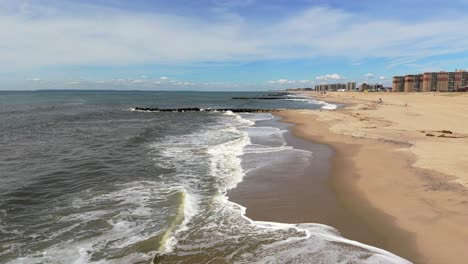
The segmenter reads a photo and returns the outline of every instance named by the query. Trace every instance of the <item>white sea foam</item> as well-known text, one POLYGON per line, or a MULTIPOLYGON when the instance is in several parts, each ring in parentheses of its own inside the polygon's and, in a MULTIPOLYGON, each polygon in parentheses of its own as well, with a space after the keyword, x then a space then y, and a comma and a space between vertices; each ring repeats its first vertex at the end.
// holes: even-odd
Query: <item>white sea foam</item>
MULTIPOLYGON (((124 249, 143 241, 147 240, 159 233, 151 227, 162 220, 157 217, 165 214, 166 208, 153 205, 165 201, 167 196, 185 191, 180 188, 172 188, 157 182, 140 181, 120 185, 116 191, 95 196, 76 198, 71 207, 80 212, 62 216, 58 221, 59 225, 69 224, 53 233, 42 241, 46 242, 61 241, 61 243, 53 245, 42 252, 38 252, 14 260, 7 263, 126 263, 123 259, 91 261, 92 253, 109 250, 124 249), (98 235, 87 238, 90 233, 83 233, 82 226, 97 221, 106 221, 109 227, 98 226, 98 235), (77 234, 63 239, 63 235, 70 232, 77 234)), ((183 204, 183 221, 180 227, 170 230, 174 233, 178 232, 179 228, 183 228, 193 214, 196 206, 189 195, 184 195, 186 200, 183 204)), ((151 259, 151 254, 136 253, 125 257, 130 263, 151 259)), ((68 208, 57 208, 58 211, 64 210, 68 212, 68 208)), ((172 244, 169 240, 168 247, 172 244)))
MULTIPOLYGON (((236 130, 239 134, 238 138, 234 140, 218 145, 211 147, 208 152, 211 156, 210 160, 211 172, 214 177, 221 181, 220 187, 228 190, 234 188, 238 183, 242 181, 243 173, 240 156, 243 154, 244 147, 251 143, 247 133, 236 130)), ((231 131, 235 128, 234 127, 230 127, 231 131)))
MULTIPOLYGON (((352 241, 341 237, 337 231, 331 227, 318 224, 290 224, 254 221, 245 216, 246 208, 230 201, 226 195, 227 190, 234 188, 243 179, 245 172, 242 166, 242 156, 247 153, 263 155, 280 151, 289 151, 305 157, 312 154, 305 151, 298 150, 286 145, 283 135, 285 131, 276 128, 262 127, 252 127, 253 123, 254 115, 246 115, 252 122, 243 122, 241 118, 246 116, 232 113, 224 113, 223 116, 231 116, 224 126, 213 127, 209 130, 186 136, 183 140, 172 137, 167 138, 164 144, 153 145, 174 163, 179 174, 184 176, 182 184, 186 184, 189 191, 193 183, 200 188, 204 188, 202 176, 194 173, 194 179, 189 175, 194 168, 194 164, 201 161, 194 156, 194 149, 199 157, 205 158, 204 153, 208 154, 207 158, 211 177, 214 178, 220 193, 212 198, 209 206, 201 211, 198 207, 190 213, 194 216, 203 212, 203 217, 190 224, 186 222, 179 232, 172 233, 166 254, 171 253, 185 255, 194 255, 201 254, 205 251, 215 250, 240 241, 263 244, 255 250, 248 250, 244 252, 242 246, 225 256, 227 262, 242 263, 283 263, 287 262, 306 263, 312 259, 325 263, 342 263, 355 261, 369 263, 407 263, 406 261, 388 252, 352 241), (253 144, 251 139, 256 137, 271 138, 276 141, 276 145, 267 140, 268 145, 253 144), (261 241, 262 237, 267 239, 267 243, 261 241), (194 241, 194 237, 199 238, 194 241)), ((246 244, 245 249, 251 248, 246 244)))
MULTIPOLYGON (((304 236, 292 236, 286 239, 269 244, 263 246, 260 252, 254 252, 246 253, 246 259, 253 263, 299 262, 299 263, 310 262, 311 256, 317 257, 317 253, 325 256, 322 260, 327 263, 349 262, 351 260, 363 262, 362 251, 369 251, 369 256, 364 262, 369 263, 410 263, 405 260, 393 254, 383 250, 341 237, 338 231, 331 227, 319 224, 288 224, 272 222, 253 221, 245 215, 246 208, 230 201, 224 196, 218 196, 218 201, 237 211, 252 225, 262 229, 277 230, 294 229, 304 236), (354 246, 360 249, 349 253, 349 249, 341 250, 339 246, 332 246, 336 243, 341 243, 354 246)), ((232 144, 225 144, 219 147, 212 153, 214 157, 212 171, 216 176, 231 171, 232 182, 226 184, 227 189, 234 187, 237 183, 241 181, 244 175, 239 158, 244 152, 240 147, 251 147, 250 140, 244 139, 242 143, 232 144), (232 151, 225 151, 230 148, 232 151), (218 155, 221 153, 225 155, 218 155)), ((290 146, 273 147, 263 146, 257 146, 249 153, 261 153, 263 149, 265 152, 287 150, 291 150, 290 146)), ((285 133, 277 128, 271 129, 262 128, 258 130, 252 129, 249 131, 254 134, 263 131, 268 135, 285 133)))
POLYGON ((135 108, 130 108, 128 109, 126 110, 128 111, 135 112, 148 113, 155 112, 159 112, 161 111, 151 110, 138 110, 135 108))
POLYGON ((244 154, 264 155, 270 152, 272 156, 282 158, 277 152, 295 153, 302 158, 312 154, 288 146, 283 138, 284 130, 267 127, 253 127, 256 121, 270 119, 271 115, 223 113, 222 124, 210 126, 204 130, 181 136, 168 136, 162 141, 149 145, 154 151, 154 160, 157 166, 175 169, 173 174, 160 176, 167 181, 137 181, 119 186, 115 191, 98 195, 83 196, 74 200, 73 207, 82 210, 78 213, 65 215, 60 219, 61 223, 75 223, 56 232, 63 233, 78 229, 80 224, 105 219, 110 227, 96 237, 77 240, 71 239, 55 246, 49 247, 46 251, 15 260, 9 263, 47 263, 55 261, 63 263, 132 263, 146 261, 154 254, 179 254, 202 254, 206 251, 248 243, 244 246, 240 245, 226 256, 227 262, 242 263, 310 263, 311 258, 322 263, 364 262, 369 263, 407 263, 406 261, 388 252, 341 237, 337 231, 331 227, 318 224, 290 224, 254 221, 245 216, 246 208, 229 200, 226 194, 227 190, 234 188, 243 178, 246 172, 242 166, 242 158, 244 154), (119 259, 92 261, 92 252, 128 248, 137 243, 149 239, 157 234, 162 236, 161 246, 148 253, 132 253, 119 259), (167 230, 151 229, 155 222, 164 220, 156 217, 170 213, 176 215, 167 230), (164 207, 170 197, 178 197, 182 200, 177 211, 164 207), (256 137, 266 139, 266 144, 254 144, 252 139, 256 137), (209 175, 205 175, 205 171, 199 168, 208 168, 209 175), (213 186, 219 192, 212 196, 213 186), (340 243, 348 246, 341 247, 340 243))
POLYGON ((182 214, 181 216, 183 219, 181 223, 174 223, 180 225, 175 226, 173 230, 168 230, 168 236, 166 241, 162 241, 159 250, 158 248, 158 253, 166 253, 172 251, 177 242, 177 234, 184 231, 188 230, 188 224, 192 218, 192 217, 196 215, 199 209, 195 195, 189 194, 185 189, 181 189, 183 196, 183 201, 181 205, 183 210, 181 210, 182 214))
POLYGON ((312 104, 321 105, 322 105, 321 108, 325 110, 335 110, 338 106, 335 104, 333 104, 318 100, 310 98, 293 98, 291 99, 285 99, 287 100, 304 102, 312 104))

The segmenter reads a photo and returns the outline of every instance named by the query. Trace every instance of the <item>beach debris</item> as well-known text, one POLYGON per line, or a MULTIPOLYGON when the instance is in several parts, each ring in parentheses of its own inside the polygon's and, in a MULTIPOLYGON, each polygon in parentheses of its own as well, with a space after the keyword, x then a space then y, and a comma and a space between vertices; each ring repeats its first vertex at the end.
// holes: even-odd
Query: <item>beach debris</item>
POLYGON ((427 133, 426 136, 431 137, 435 137, 435 135, 433 134, 427 133))
POLYGON ((360 110, 374 110, 378 109, 378 103, 373 103, 371 104, 367 104, 360 108, 360 110))
POLYGON ((438 132, 446 134, 453 134, 453 132, 449 130, 440 130, 442 131, 438 131, 438 132))
POLYGON ((461 137, 453 136, 447 136, 446 134, 442 134, 437 137, 446 138, 459 138, 461 137))

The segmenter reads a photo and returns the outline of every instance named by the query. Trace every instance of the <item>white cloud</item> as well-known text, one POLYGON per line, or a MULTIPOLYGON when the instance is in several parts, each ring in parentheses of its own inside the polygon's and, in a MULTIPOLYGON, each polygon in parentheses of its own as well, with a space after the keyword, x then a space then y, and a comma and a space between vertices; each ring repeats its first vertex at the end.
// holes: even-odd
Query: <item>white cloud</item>
POLYGON ((164 76, 159 78, 161 79, 159 80, 168 80, 169 78, 164 76))
POLYGON ((29 78, 26 80, 37 82, 41 81, 41 79, 36 77, 34 78, 29 78))
POLYGON ((397 21, 383 17, 379 19, 367 19, 359 14, 328 8, 312 8, 291 14, 287 17, 281 17, 266 27, 260 24, 257 20, 231 13, 213 20, 204 17, 196 18, 188 16, 120 10, 96 5, 75 3, 59 6, 60 1, 53 1, 58 6, 45 6, 33 1, 27 1, 25 6, 22 1, 3 1, 0 10, 0 33, 2 37, 0 53, 1 62, 0 71, 20 71, 27 68, 37 68, 61 65, 122 65, 152 63, 169 63, 207 61, 247 61, 261 59, 301 58, 319 56, 345 56, 357 61, 362 58, 377 57, 391 59, 394 66, 414 61, 429 56, 468 51, 468 34, 461 33, 468 23, 468 17, 463 15, 443 16, 416 21, 397 21))
POLYGON ((344 79, 344 77, 340 76, 341 75, 334 73, 336 74, 330 74, 321 76, 317 76, 316 79, 316 80, 324 82, 322 81, 336 81, 344 79))
POLYGON ((381 81, 386 80, 387 80, 387 77, 383 76, 381 76, 380 75, 379 80, 383 80, 381 81))
POLYGON ((293 84, 299 82, 299 81, 294 80, 282 79, 278 79, 280 80, 272 81, 268 81, 269 84, 282 84, 280 85, 289 84, 293 84))
POLYGON ((272 81, 268 81, 267 84, 273 85, 278 84, 284 86, 284 85, 293 86, 300 84, 302 85, 305 84, 311 84, 315 82, 308 80, 292 80, 284 79, 280 79, 278 80, 272 81))
POLYGON ((372 79, 374 78, 374 75, 371 73, 368 73, 364 75, 366 79, 369 79, 367 80, 372 79))

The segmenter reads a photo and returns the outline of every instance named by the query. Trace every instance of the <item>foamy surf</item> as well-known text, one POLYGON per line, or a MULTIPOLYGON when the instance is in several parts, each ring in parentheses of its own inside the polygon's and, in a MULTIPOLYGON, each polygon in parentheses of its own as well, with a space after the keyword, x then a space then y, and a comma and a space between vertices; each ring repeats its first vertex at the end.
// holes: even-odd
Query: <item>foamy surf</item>
MULTIPOLYGON (((155 256, 155 263, 165 263, 182 262, 195 259, 216 259, 219 250, 224 249, 222 260, 229 263, 312 263, 341 263, 357 262, 362 263, 410 263, 393 254, 383 250, 341 237, 338 231, 331 227, 314 223, 290 224, 271 222, 254 221, 245 215, 246 208, 229 200, 227 196, 227 191, 235 187, 245 176, 241 158, 248 148, 255 148, 250 140, 249 129, 253 124, 241 121, 242 116, 229 113, 225 115, 234 118, 224 130, 236 135, 234 139, 214 146, 208 149, 211 176, 216 179, 217 194, 207 201, 204 212, 193 218, 188 229, 176 235, 178 243, 174 246, 172 251, 155 256), (196 237, 198 245, 191 244, 196 237), (262 245, 260 248, 254 245, 262 245)), ((282 135, 284 131, 276 129, 267 130, 266 135, 282 135)), ((272 152, 292 149, 281 147, 269 147, 272 152)), ((261 146, 259 152, 268 152, 268 146, 261 146)))
POLYGON ((182 187, 179 191, 180 195, 180 200, 179 207, 175 216, 170 226, 166 230, 160 240, 158 249, 157 250, 157 254, 167 253, 171 251, 177 242, 176 236, 178 232, 182 232, 188 229, 187 225, 191 219, 198 211, 198 206, 194 197, 190 194, 182 187))
MULTIPOLYGON (((238 114, 223 112, 141 115, 121 110, 107 113, 100 108, 90 114, 90 105, 79 117, 72 114, 62 117, 67 122, 62 128, 56 123, 58 133, 48 141, 55 144, 41 144, 34 149, 43 155, 51 145, 51 159, 43 163, 49 165, 56 157, 60 136, 69 144, 74 142, 63 136, 76 135, 83 140, 59 150, 64 154, 53 164, 57 171, 41 171, 41 166, 36 167, 44 176, 21 186, 15 196, 5 197, 8 208, 0 210, 0 263, 135 263, 218 263, 289 263, 320 262, 325 263, 382 261, 383 256, 387 259, 381 263, 398 263, 399 258, 366 246, 345 240, 332 228, 314 224, 294 225, 253 221, 245 216, 245 208, 229 200, 226 193, 243 181, 249 171, 260 170, 274 162, 278 167, 292 160, 299 160, 297 167, 307 166, 313 153, 295 149, 285 143, 284 130, 271 125, 272 114, 238 114), (63 183, 61 196, 45 199, 42 191, 47 188, 47 196, 55 194, 59 182, 63 183), (22 203, 26 194, 34 198, 26 208, 22 203), (36 205, 36 196, 44 200, 36 205)), ((47 135, 41 134, 41 140, 47 135)), ((293 104, 280 99, 284 103, 293 104)))
POLYGON ((286 99, 292 101, 305 102, 310 104, 321 105, 321 109, 328 110, 333 110, 337 109, 338 105, 310 98, 305 97, 303 98, 298 98, 286 99))

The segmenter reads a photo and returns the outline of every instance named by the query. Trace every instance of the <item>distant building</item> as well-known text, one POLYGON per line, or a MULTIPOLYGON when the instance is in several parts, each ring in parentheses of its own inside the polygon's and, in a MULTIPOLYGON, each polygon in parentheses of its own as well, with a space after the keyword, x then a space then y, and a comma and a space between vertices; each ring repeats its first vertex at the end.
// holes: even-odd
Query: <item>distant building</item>
POLYGON ((358 87, 359 91, 362 91, 360 92, 368 90, 368 86, 367 83, 363 83, 358 87))
POLYGON ((393 82, 392 91, 397 92, 450 92, 465 91, 468 84, 468 72, 464 70, 458 70, 454 72, 428 72, 421 74, 401 76, 397 76, 393 77, 393 82))
POLYGON ((404 88, 405 82, 404 83, 405 77, 401 76, 395 76, 394 78, 393 76, 393 80, 392 91, 395 92, 404 92, 404 88))
POLYGON ((359 86, 359 91, 370 91, 374 92, 381 91, 385 91, 385 89, 383 85, 381 84, 375 83, 377 84, 370 84, 364 83, 359 86))
POLYGON ((356 88, 356 83, 354 82, 347 82, 346 86, 346 90, 349 91, 354 91, 356 88))
POLYGON ((313 91, 316 89, 308 87, 303 87, 305 88, 291 88, 285 90, 287 91, 313 91))
POLYGON ((419 74, 417 75, 406 75, 404 78, 404 92, 417 92, 421 91, 422 87, 423 74, 419 74))
POLYGON ((423 79, 422 92, 433 92, 437 91, 437 73, 424 73, 423 75, 423 79))
POLYGON ((333 84, 326 84, 316 85, 315 88, 316 91, 331 91, 346 90, 347 87, 346 84, 340 83, 337 83, 333 84))

